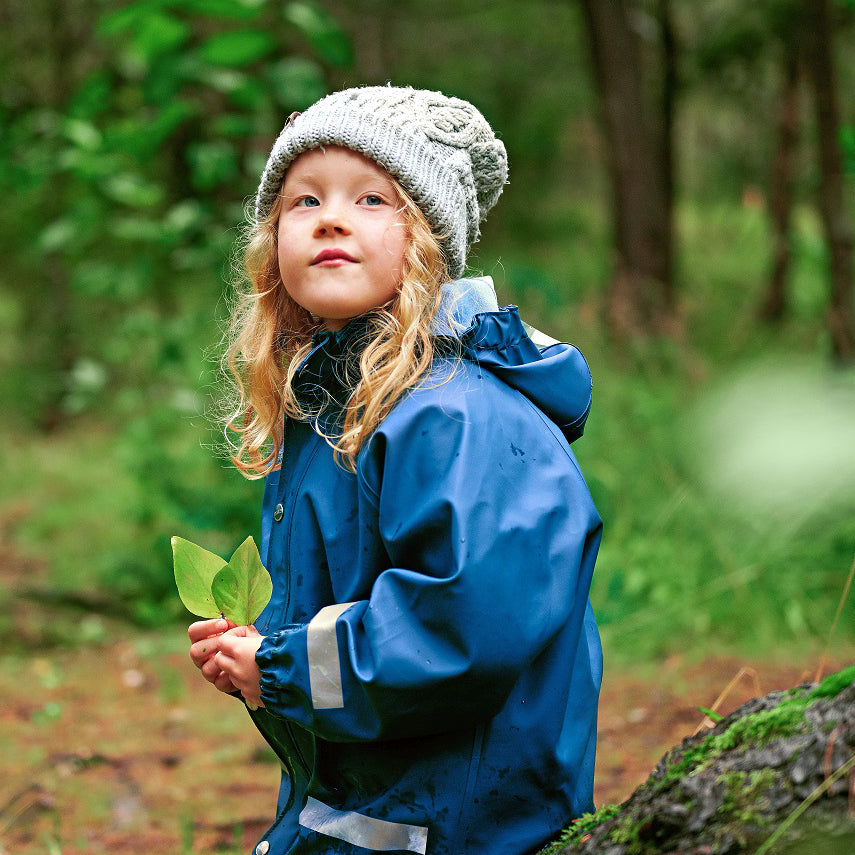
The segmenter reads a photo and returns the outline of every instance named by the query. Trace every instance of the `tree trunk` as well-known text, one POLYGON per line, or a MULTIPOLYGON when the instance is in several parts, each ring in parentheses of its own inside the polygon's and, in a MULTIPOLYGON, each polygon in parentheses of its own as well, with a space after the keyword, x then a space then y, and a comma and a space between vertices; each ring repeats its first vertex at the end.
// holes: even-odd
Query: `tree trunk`
POLYGON ((657 134, 643 97, 641 53, 638 34, 631 27, 626 3, 621 0, 582 0, 591 51, 593 71, 600 97, 608 166, 612 184, 615 225, 616 265, 609 295, 609 320, 613 334, 622 339, 642 337, 669 327, 673 318, 671 228, 669 213, 670 159, 665 142, 670 133, 667 125, 657 134))
POLYGON ((842 364, 855 363, 855 313, 853 309, 853 239, 852 228, 845 205, 842 159, 839 143, 839 115, 833 57, 830 16, 828 0, 816 0, 811 5, 809 19, 803 28, 806 63, 814 94, 818 130, 821 177, 819 203, 830 254, 831 292, 828 322, 834 360, 842 364))
POLYGON ((670 310, 675 306, 673 258, 673 229, 675 173, 675 163, 673 137, 676 98, 678 89, 677 68, 677 50, 676 37, 670 7, 670 0, 657 0, 657 14, 662 40, 662 78, 661 111, 662 120, 658 144, 660 159, 661 180, 663 185, 665 227, 663 232, 664 250, 667 266, 666 277, 663 283, 665 304, 670 310))
POLYGON ((665 754, 644 784, 621 806, 604 807, 593 817, 583 817, 561 841, 542 851, 541 855, 749 855, 769 851, 770 855, 848 855, 855 850, 855 822, 849 797, 855 783, 855 666, 826 678, 819 686, 804 686, 749 701, 710 730, 688 738, 665 754))
POLYGON ((782 91, 778 116, 778 145, 772 168, 770 185, 770 208, 774 243, 772 271, 767 291, 759 311, 760 318, 767 321, 779 321, 786 311, 786 281, 791 257, 790 220, 793 198, 793 168, 794 152, 798 134, 798 92, 799 66, 797 53, 794 47, 788 48, 785 60, 782 91))
MULTIPOLYGON (((51 252, 43 258, 42 282, 50 297, 46 300, 40 299, 28 307, 38 317, 38 325, 44 334, 44 364, 48 375, 39 415, 39 425, 44 432, 51 433, 61 425, 64 413, 63 404, 68 388, 68 378, 77 357, 78 348, 73 332, 72 311, 73 301, 69 271, 59 252, 51 252)), ((44 55, 50 58, 50 76, 54 108, 60 110, 66 105, 74 82, 67 73, 73 53, 78 47, 68 24, 67 9, 61 0, 50 0, 47 11, 47 27, 48 45, 44 55)), ((54 210, 65 210, 68 194, 68 177, 62 174, 56 176, 49 191, 54 210)))

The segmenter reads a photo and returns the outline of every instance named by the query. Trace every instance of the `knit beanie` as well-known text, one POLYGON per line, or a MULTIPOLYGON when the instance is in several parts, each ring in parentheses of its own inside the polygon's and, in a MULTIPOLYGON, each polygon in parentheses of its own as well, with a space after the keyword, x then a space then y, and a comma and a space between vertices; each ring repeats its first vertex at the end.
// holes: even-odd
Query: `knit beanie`
POLYGON ((322 98, 304 112, 289 119, 274 145, 262 176, 255 203, 256 221, 260 221, 270 212, 279 193, 287 169, 300 153, 326 145, 336 145, 352 149, 374 160, 396 178, 424 214, 443 249, 450 277, 457 278, 463 273, 468 249, 480 237, 479 225, 498 198, 507 179, 507 156, 503 142, 497 139, 483 115, 469 102, 437 92, 404 87, 380 86, 345 89, 322 98))

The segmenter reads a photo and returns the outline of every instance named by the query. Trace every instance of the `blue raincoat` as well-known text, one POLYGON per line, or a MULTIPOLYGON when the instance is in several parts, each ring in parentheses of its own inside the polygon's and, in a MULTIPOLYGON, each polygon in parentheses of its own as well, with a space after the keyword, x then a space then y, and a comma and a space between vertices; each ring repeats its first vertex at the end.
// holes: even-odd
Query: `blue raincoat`
MULTIPOLYGON (((265 637, 257 654, 264 707, 249 713, 284 766, 276 821, 255 848, 257 855, 388 852, 427 855, 521 855, 536 852, 575 817, 591 810, 598 697, 602 666, 600 642, 588 596, 602 526, 569 444, 581 434, 591 401, 590 371, 576 348, 558 342, 539 350, 526 332, 515 307, 475 315, 463 333, 439 336, 440 352, 429 378, 399 401, 358 454, 356 475, 336 465, 331 448, 308 423, 288 420, 281 468, 268 476, 263 507, 262 558, 274 581, 273 598, 255 625, 265 637)), ((298 394, 329 393, 328 416, 347 395, 341 367, 362 329, 358 318, 338 332, 320 332, 296 379, 298 394)))

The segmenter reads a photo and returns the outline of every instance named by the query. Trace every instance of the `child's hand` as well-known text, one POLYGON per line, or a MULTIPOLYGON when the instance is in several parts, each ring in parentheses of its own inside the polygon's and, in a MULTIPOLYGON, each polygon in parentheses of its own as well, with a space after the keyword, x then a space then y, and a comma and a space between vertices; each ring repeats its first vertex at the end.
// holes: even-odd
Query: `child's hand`
POLYGON ((263 706, 260 695, 260 673, 254 657, 264 638, 253 626, 240 626, 230 630, 218 639, 219 652, 215 656, 215 664, 228 678, 233 686, 240 691, 247 703, 259 707, 263 706))
POLYGON ((217 664, 214 658, 219 650, 220 639, 226 630, 236 625, 229 621, 220 618, 210 620, 198 621, 190 625, 188 632, 191 642, 190 657, 196 667, 200 669, 203 676, 219 690, 227 693, 236 691, 237 687, 233 685, 228 675, 217 664))

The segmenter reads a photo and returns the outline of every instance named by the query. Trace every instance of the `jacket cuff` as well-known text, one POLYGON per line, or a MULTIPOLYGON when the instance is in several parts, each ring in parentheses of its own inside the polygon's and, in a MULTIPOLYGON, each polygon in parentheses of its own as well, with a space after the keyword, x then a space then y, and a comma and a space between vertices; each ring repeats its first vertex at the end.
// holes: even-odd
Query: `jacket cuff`
POLYGON ((305 667, 300 668, 298 659, 301 655, 298 651, 303 651, 302 658, 305 658, 306 642, 306 626, 292 626, 265 637, 256 653, 256 663, 260 672, 260 692, 265 708, 276 715, 293 717, 295 713, 303 708, 307 694, 299 684, 299 673, 306 671, 305 667))

